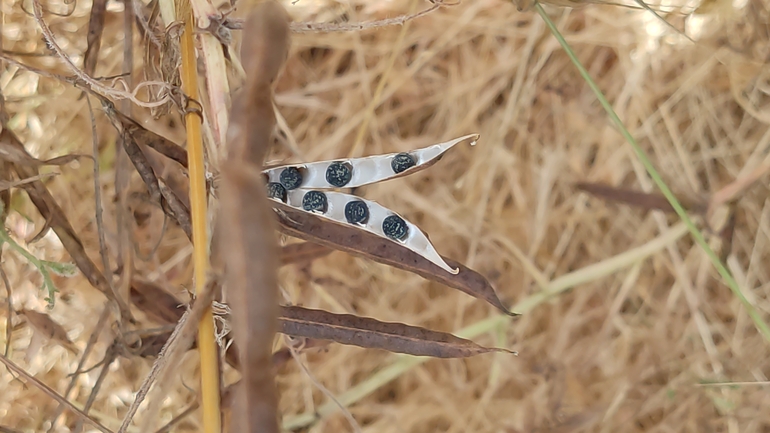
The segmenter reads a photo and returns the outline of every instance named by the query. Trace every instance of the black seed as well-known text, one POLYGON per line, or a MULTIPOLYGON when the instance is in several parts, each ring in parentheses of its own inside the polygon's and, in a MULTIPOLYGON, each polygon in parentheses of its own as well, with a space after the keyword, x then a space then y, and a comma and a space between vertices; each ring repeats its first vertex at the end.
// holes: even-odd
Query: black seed
POLYGON ((308 191, 303 197, 302 201, 302 205, 303 209, 307 211, 325 213, 328 205, 326 196, 324 193, 317 191, 308 191))
POLYGON ((294 167, 288 167, 281 172, 280 177, 280 183, 288 190, 292 190, 300 187, 302 183, 303 179, 302 172, 298 168, 294 167))
POLYGON ((328 167, 326 171, 326 179, 329 184, 336 187, 343 187, 350 182, 352 175, 352 165, 348 163, 336 162, 332 162, 328 167))
POLYGON ((354 224, 364 224, 368 221, 369 215, 369 211, 366 203, 360 200, 355 200, 347 203, 344 211, 346 219, 349 223, 354 224))
POLYGON ((283 202, 286 202, 287 194, 286 189, 279 183, 275 182, 271 182, 267 184, 267 193, 269 198, 277 199, 283 202))
POLYGON ((396 215, 390 215, 383 220, 382 227, 384 234, 390 238, 397 240, 402 240, 406 238, 409 232, 409 228, 404 220, 400 217, 396 215))
POLYGON ((395 155, 391 163, 391 167, 394 173, 400 173, 416 165, 414 158, 408 153, 400 153, 395 155))

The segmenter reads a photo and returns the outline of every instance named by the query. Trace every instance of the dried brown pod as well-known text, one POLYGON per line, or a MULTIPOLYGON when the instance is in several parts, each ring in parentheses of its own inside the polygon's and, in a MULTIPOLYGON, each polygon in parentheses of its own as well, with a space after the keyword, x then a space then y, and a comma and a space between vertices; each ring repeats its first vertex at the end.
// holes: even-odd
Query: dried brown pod
POLYGON ((451 274, 420 255, 393 242, 389 242, 374 234, 345 224, 341 224, 291 207, 280 203, 274 203, 281 229, 285 234, 382 263, 391 266, 408 271, 466 293, 474 297, 485 301, 508 315, 514 315, 503 304, 489 281, 480 274, 451 259, 442 258, 448 265, 458 269, 458 274, 451 274))
POLYGON ((391 352, 408 354, 416 356, 428 356, 442 358, 463 358, 496 351, 508 352, 508 350, 483 347, 469 340, 457 337, 451 334, 399 323, 382 322, 372 318, 346 314, 336 314, 325 311, 293 306, 289 307, 281 307, 279 318, 279 329, 282 333, 293 336, 335 341, 342 344, 386 350, 391 352))

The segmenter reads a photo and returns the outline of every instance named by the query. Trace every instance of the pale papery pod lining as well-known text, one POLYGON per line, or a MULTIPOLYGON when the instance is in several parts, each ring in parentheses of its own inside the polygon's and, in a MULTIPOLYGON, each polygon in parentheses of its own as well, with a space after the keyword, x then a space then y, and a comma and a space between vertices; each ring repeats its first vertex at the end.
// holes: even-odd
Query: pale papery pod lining
MULTIPOLYGON (((310 212, 321 217, 349 227, 353 227, 371 232, 389 241, 394 242, 416 253, 450 273, 455 275, 459 273, 459 269, 453 268, 444 261, 424 233, 414 224, 410 222, 397 213, 373 201, 364 199, 360 197, 344 193, 324 191, 327 202, 326 212, 310 212), (408 232, 405 238, 398 240, 386 236, 382 228, 384 219, 391 215, 395 215, 402 219, 408 227, 408 232), (345 215, 345 207, 349 202, 360 201, 365 203, 369 213, 368 220, 362 224, 348 222, 345 215)), ((303 207, 303 198, 310 189, 301 188, 288 191, 286 204, 304 212, 308 212, 303 207)))
POLYGON ((352 188, 387 180, 408 175, 426 168, 437 162, 442 155, 457 144, 467 140, 471 140, 471 145, 475 145, 479 134, 470 134, 456 139, 403 153, 407 153, 415 160, 415 165, 399 173, 395 173, 391 165, 393 158, 401 152, 395 153, 348 159, 340 159, 301 164, 280 165, 263 171, 268 177, 268 181, 280 183, 280 173, 288 167, 295 167, 301 169, 303 178, 301 188, 313 188, 322 189, 335 188, 326 180, 326 173, 329 166, 333 163, 349 163, 352 167, 352 176, 349 182, 344 185, 345 188, 352 188))

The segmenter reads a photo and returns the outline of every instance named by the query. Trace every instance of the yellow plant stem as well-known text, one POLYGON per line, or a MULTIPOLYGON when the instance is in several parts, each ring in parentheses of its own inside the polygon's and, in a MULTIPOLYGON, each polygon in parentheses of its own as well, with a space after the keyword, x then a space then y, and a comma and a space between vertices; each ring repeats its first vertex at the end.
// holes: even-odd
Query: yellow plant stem
MULTIPOLYGON (((205 184, 204 161, 201 131, 202 114, 191 111, 185 114, 189 162, 190 196, 193 238, 194 278, 195 293, 199 293, 203 290, 209 268, 207 218, 207 206, 205 184)), ((198 341, 201 369, 201 401, 203 428, 204 433, 221 433, 221 411, 220 413, 218 355, 212 311, 209 306, 198 326, 198 341)), ((182 86, 184 94, 191 99, 187 109, 198 106, 197 101, 199 100, 195 49, 193 41, 193 17, 189 11, 183 15, 185 22, 184 33, 181 38, 182 62, 182 86)))

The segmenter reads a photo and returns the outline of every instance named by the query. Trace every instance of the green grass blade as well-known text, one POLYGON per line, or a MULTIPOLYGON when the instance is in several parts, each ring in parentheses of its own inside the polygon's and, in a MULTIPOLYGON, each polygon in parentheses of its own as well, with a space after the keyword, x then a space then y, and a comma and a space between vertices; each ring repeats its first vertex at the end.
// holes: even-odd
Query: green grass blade
POLYGON ((686 225, 696 243, 704 250, 712 263, 736 297, 740 300, 756 327, 766 340, 770 343, 770 328, 747 298, 742 292, 736 280, 708 244, 700 231, 694 224, 679 201, 665 183, 645 153, 625 127, 612 107, 564 38, 546 13, 541 4, 535 2, 535 8, 567 54, 583 78, 595 94, 600 103, 607 113, 613 124, 617 127, 621 134, 631 146, 652 179, 670 203, 680 218, 686 225))

